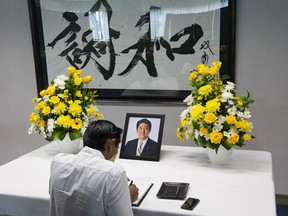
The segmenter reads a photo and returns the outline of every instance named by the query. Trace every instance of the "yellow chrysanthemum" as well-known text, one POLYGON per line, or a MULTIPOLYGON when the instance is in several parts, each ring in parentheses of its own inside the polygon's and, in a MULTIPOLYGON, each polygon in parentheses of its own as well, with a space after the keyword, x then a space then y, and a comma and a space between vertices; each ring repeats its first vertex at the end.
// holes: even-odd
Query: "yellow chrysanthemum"
POLYGON ((239 128, 244 131, 250 131, 251 127, 250 123, 249 122, 245 120, 242 120, 236 123, 236 127, 239 128))
POLYGON ((94 108, 92 107, 90 107, 86 109, 87 113, 90 115, 95 112, 94 108))
POLYGON ((82 103, 81 100, 75 100, 74 103, 79 105, 80 104, 82 103))
POLYGON ((83 76, 83 81, 84 83, 88 83, 91 82, 92 78, 93 77, 89 75, 84 77, 83 76))
POLYGON ((205 116, 204 121, 209 124, 213 123, 217 120, 217 116, 213 113, 207 113, 205 116))
POLYGON ((208 76, 209 74, 209 67, 204 64, 199 64, 197 67, 199 73, 204 76, 208 76))
POLYGON ((236 144, 237 143, 239 139, 239 135, 237 133, 233 133, 235 134, 227 139, 230 144, 236 144))
POLYGON ((104 117, 104 115, 98 112, 97 111, 95 116, 100 119, 103 119, 104 117))
POLYGON ((196 71, 192 71, 191 73, 190 71, 189 79, 192 80, 196 79, 199 73, 196 71))
POLYGON ((76 74, 80 77, 82 75, 83 71, 80 69, 81 70, 76 70, 76 74))
POLYGON ((48 105, 44 102, 42 101, 40 102, 36 105, 34 109, 36 110, 40 110, 46 107, 48 105))
POLYGON ((212 143, 216 144, 220 144, 223 137, 223 134, 217 131, 215 131, 209 134, 211 142, 212 143))
POLYGON ((180 130, 178 128, 176 131, 176 136, 182 141, 180 142, 184 142, 184 139, 182 135, 181 134, 180 130))
POLYGON ((229 125, 232 125, 236 123, 237 122, 236 117, 232 115, 228 115, 227 117, 226 115, 226 120, 229 125))
POLYGON ((68 111, 72 116, 76 116, 81 114, 82 110, 82 107, 76 103, 71 103, 73 104, 70 104, 68 111))
POLYGON ((220 104, 221 106, 219 99, 216 98, 207 102, 206 103, 206 111, 209 112, 214 113, 220 110, 220 104))
POLYGON ((68 90, 64 90, 63 95, 62 93, 61 98, 65 101, 68 99, 69 95, 69 91, 68 90))
POLYGON ((39 115, 35 114, 37 113, 32 112, 30 115, 30 121, 31 123, 35 123, 39 118, 39 115))
POLYGON ((38 123, 39 128, 40 127, 44 127, 46 124, 47 123, 43 120, 40 120, 38 123))
POLYGON ((204 113, 205 109, 201 104, 196 104, 198 105, 193 106, 190 112, 190 114, 193 120, 197 120, 202 118, 204 117, 204 113))
POLYGON ((46 90, 41 90, 43 91, 39 91, 41 92, 39 93, 41 97, 42 97, 46 96, 46 90))
POLYGON ((51 113, 51 108, 48 106, 47 106, 42 109, 42 113, 45 115, 47 115, 51 113))
POLYGON ((183 119, 179 122, 181 123, 181 127, 185 127, 186 126, 188 122, 187 119, 183 119))
POLYGON ((198 92, 200 95, 207 96, 214 91, 213 90, 213 89, 211 85, 209 84, 204 86, 203 86, 200 88, 199 88, 198 92))
POLYGON ((54 104, 56 104, 60 102, 60 98, 57 96, 52 96, 49 101, 54 104))
POLYGON ((82 94, 80 90, 78 90, 75 95, 77 95, 75 96, 81 98, 82 96, 82 94))
POLYGON ((218 74, 219 70, 220 69, 216 67, 213 67, 209 68, 209 74, 214 75, 218 74))
POLYGON ((55 93, 56 89, 56 87, 54 86, 49 86, 46 90, 46 94, 50 96, 51 96, 55 93))
POLYGON ((222 62, 218 61, 216 61, 212 63, 213 66, 218 68, 219 70, 221 68, 222 64, 222 62))
POLYGON ((71 127, 74 129, 79 130, 82 126, 82 120, 79 118, 75 118, 77 119, 72 119, 71 122, 71 127))
POLYGON ((72 66, 68 67, 68 70, 69 74, 73 75, 76 71, 76 68, 72 66))
POLYGON ((244 140, 248 141, 252 139, 251 135, 249 134, 244 134, 243 137, 244 140))
POLYGON ((56 105, 55 105, 54 109, 57 115, 58 114, 59 116, 59 114, 63 114, 66 110, 66 106, 67 107, 65 103, 61 102, 59 103, 56 105))
POLYGON ((209 132, 207 128, 200 128, 200 133, 205 134, 205 135, 209 133, 207 132, 209 132))
POLYGON ((74 84, 78 86, 82 83, 82 78, 78 77, 77 76, 74 80, 74 84))
POLYGON ((72 120, 70 115, 62 115, 58 117, 57 120, 58 124, 64 127, 64 128, 68 128, 70 127, 72 122, 70 121, 72 120))

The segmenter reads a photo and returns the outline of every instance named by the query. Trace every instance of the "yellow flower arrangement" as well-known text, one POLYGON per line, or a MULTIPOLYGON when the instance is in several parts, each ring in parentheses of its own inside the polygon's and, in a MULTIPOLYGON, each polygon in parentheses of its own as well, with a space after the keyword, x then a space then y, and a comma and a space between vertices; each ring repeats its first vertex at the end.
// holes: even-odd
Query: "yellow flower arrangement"
POLYGON ((84 133, 91 120, 100 119, 104 117, 99 111, 96 105, 95 96, 96 98, 96 90, 91 90, 87 89, 88 84, 92 81, 92 77, 88 75, 81 78, 82 70, 77 70, 72 66, 68 68, 69 76, 64 75, 60 75, 51 81, 51 85, 46 89, 42 90, 39 94, 40 98, 34 98, 31 102, 36 102, 35 111, 30 114, 30 119, 31 125, 28 131, 29 134, 34 133, 42 133, 46 140, 51 141, 55 138, 62 141, 68 132, 71 140, 74 140, 83 136, 84 133))
POLYGON ((194 140, 196 144, 205 148, 209 148, 213 149, 217 152, 220 145, 221 145, 228 150, 232 148, 236 145, 241 147, 245 145, 244 142, 255 138, 251 134, 253 128, 253 124, 247 120, 251 117, 251 112, 249 111, 249 107, 254 101, 251 97, 251 93, 247 91, 247 95, 245 96, 236 97, 236 93, 235 84, 228 81, 225 85, 224 80, 227 79, 227 76, 220 77, 219 72, 221 66, 221 62, 213 62, 212 66, 208 66, 204 64, 200 64, 197 66, 197 70, 191 71, 189 77, 190 81, 190 85, 192 88, 191 93, 184 101, 189 106, 180 114, 180 124, 176 131, 177 137, 183 142, 185 137, 188 140, 194 140))

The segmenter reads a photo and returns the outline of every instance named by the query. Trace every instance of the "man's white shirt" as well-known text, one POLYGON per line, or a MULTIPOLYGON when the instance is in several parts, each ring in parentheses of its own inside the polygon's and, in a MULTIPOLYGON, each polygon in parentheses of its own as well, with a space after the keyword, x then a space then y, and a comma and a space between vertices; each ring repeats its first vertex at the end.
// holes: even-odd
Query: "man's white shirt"
POLYGON ((51 164, 51 172, 49 188, 50 198, 50 215, 53 216, 103 216, 128 216, 133 215, 129 190, 127 184, 127 178, 125 170, 119 165, 108 160, 106 160, 100 151, 92 149, 88 147, 84 147, 77 155, 69 154, 60 154, 56 155, 51 164))

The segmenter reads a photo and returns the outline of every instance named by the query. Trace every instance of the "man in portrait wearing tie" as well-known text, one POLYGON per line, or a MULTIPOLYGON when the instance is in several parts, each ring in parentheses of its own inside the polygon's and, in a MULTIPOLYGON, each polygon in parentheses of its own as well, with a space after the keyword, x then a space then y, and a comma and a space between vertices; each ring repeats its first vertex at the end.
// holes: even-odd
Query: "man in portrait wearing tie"
POLYGON ((151 131, 152 126, 151 122, 147 119, 143 119, 139 120, 136 125, 136 129, 138 136, 138 138, 128 141, 126 145, 125 144, 124 155, 126 156, 130 156, 149 157, 157 157, 157 153, 158 143, 148 137, 151 131))

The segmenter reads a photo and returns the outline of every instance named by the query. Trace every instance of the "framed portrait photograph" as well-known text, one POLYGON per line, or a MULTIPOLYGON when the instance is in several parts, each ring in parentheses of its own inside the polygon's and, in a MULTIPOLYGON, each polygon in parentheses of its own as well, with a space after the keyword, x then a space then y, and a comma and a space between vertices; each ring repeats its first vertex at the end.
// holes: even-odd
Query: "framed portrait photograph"
POLYGON ((120 152, 120 158, 142 160, 159 161, 160 154, 161 148, 164 125, 165 115, 161 114, 147 114, 131 113, 127 113, 125 123, 122 142, 120 152))
POLYGON ((210 66, 215 61, 222 61, 220 73, 229 75, 231 80, 234 81, 235 49, 235 12, 236 0, 149 0, 89 0, 85 1, 69 0, 62 1, 40 0, 28 0, 36 72, 37 86, 39 92, 47 87, 51 80, 67 72, 67 67, 71 66, 83 70, 83 74, 94 77, 88 88, 97 89, 99 99, 123 99, 130 100, 139 99, 160 100, 165 101, 172 100, 181 101, 190 93, 189 80, 189 73, 196 68, 198 64, 203 63, 210 66))

